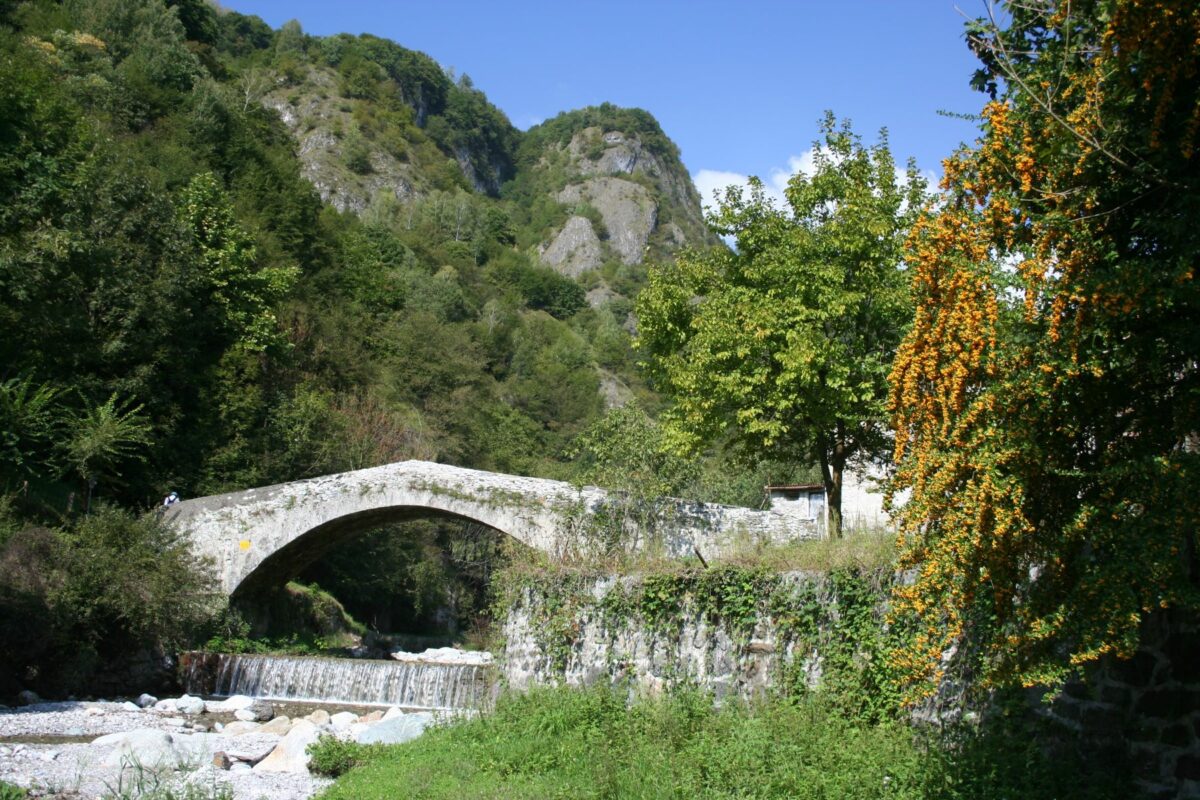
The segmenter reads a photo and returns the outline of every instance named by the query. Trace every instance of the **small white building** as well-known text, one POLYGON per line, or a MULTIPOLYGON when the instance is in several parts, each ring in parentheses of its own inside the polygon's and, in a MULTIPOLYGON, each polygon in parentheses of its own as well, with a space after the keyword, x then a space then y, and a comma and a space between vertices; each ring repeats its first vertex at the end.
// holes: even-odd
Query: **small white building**
POLYGON ((822 533, 827 529, 826 493, 824 483, 794 484, 770 485, 765 487, 770 510, 807 522, 815 522, 822 533))
MULTIPOLYGON (((890 526, 891 521, 883 506, 883 473, 875 474, 870 471, 864 474, 847 470, 843 475, 841 511, 843 531, 886 528, 890 526)), ((817 524, 822 533, 828 529, 828 507, 824 483, 798 484, 769 485, 765 487, 769 509, 773 511, 817 524)))

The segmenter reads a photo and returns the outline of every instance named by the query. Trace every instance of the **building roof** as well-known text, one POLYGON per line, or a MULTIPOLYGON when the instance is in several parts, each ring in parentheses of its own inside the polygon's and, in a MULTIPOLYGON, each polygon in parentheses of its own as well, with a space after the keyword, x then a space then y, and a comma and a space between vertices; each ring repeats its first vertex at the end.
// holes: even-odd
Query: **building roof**
POLYGON ((768 493, 778 491, 800 491, 825 490, 824 483, 810 483, 808 484, 792 484, 768 485, 764 488, 768 493))

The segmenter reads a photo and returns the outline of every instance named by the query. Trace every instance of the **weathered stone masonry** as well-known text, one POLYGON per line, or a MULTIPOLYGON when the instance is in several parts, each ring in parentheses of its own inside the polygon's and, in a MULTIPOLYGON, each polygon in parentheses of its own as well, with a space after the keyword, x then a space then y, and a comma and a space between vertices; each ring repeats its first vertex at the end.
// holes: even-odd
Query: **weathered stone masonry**
MULTIPOLYGON (((187 534, 199 555, 211 558, 224 593, 250 589, 262 582, 287 580, 339 542, 381 525, 417 517, 440 516, 470 520, 492 527, 535 549, 555 555, 579 544, 579 535, 591 514, 621 498, 594 487, 577 487, 565 482, 486 472, 421 461, 405 462, 182 502, 170 508, 169 517, 187 534)), ((818 537, 817 528, 775 512, 674 500, 660 501, 650 521, 670 555, 683 556, 697 551, 706 557, 718 556, 736 541, 778 541, 818 537)))

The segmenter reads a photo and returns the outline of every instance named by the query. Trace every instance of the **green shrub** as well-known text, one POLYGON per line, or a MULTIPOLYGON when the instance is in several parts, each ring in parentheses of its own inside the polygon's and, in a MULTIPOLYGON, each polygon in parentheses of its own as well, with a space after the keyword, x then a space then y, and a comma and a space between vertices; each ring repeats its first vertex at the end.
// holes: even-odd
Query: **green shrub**
POLYGON ((353 768, 368 761, 380 752, 380 745, 365 745, 350 741, 346 741, 330 735, 323 735, 306 749, 310 757, 309 769, 316 774, 331 777, 339 777, 353 768))
POLYGON ((190 645, 218 610, 209 572, 192 554, 189 544, 157 515, 138 516, 111 507, 97 506, 91 513, 57 529, 27 526, 9 534, 0 545, 0 675, 11 676, 49 694, 84 688, 91 670, 101 662, 142 650, 169 650, 190 645))
POLYGON ((0 800, 22 800, 28 797, 28 792, 23 788, 10 784, 6 782, 0 781, 0 800))

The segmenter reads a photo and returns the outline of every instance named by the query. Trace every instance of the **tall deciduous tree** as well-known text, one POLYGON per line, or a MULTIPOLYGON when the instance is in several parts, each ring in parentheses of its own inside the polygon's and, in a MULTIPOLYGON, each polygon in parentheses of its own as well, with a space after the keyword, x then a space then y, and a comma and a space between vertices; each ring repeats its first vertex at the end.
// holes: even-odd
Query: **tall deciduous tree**
POLYGON ((832 533, 839 536, 843 470, 851 459, 871 460, 886 452, 886 377, 911 312, 906 276, 900 260, 904 236, 923 201, 925 184, 912 165, 899 177, 884 135, 878 144, 867 148, 848 126, 828 114, 822 126, 823 140, 814 146, 814 171, 793 176, 786 190, 787 208, 777 208, 755 180, 748 196, 730 187, 710 222, 715 232, 734 239, 735 248, 684 254, 674 263, 654 268, 638 301, 639 346, 654 381, 674 399, 666 415, 676 446, 692 451, 716 440, 728 441, 749 460, 773 459, 819 465, 828 494, 832 533))
POLYGON ((183 223, 190 229, 203 266, 199 289, 209 292, 220 319, 239 345, 252 350, 262 350, 282 340, 273 307, 292 289, 299 275, 298 269, 292 266, 259 266, 253 241, 237 222, 227 199, 211 173, 203 173, 193 178, 183 192, 181 215, 183 223))
POLYGON ((945 203, 916 226, 908 246, 916 304, 915 322, 895 362, 892 399, 896 432, 897 486, 913 493, 901 514, 902 566, 916 570, 916 582, 898 589, 896 613, 915 622, 917 634, 897 660, 916 689, 932 687, 950 651, 986 682, 1052 683, 1103 654, 1132 655, 1143 617, 1156 609, 1200 604, 1196 533, 1200 528, 1200 460, 1195 443, 1200 411, 1200 294, 1195 276, 1200 245, 1200 171, 1196 162, 1200 131, 1200 9, 1190 0, 1010 3, 1006 28, 981 20, 969 38, 985 64, 975 83, 990 93, 979 143, 945 162, 945 203))

